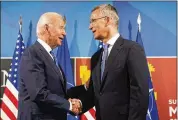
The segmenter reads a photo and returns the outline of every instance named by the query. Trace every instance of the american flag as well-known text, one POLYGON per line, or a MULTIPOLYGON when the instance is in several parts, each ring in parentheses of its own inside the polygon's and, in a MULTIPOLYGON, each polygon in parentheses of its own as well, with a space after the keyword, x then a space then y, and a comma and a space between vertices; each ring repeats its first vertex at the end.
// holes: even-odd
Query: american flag
MULTIPOLYGON (((95 120, 96 119, 95 114, 96 110, 94 106, 93 108, 92 108, 86 112, 82 115, 81 116, 81 120, 95 120)), ((100 41, 98 45, 98 50, 102 48, 103 46, 103 42, 100 41)))
POLYGON ((0 119, 5 120, 15 120, 17 119, 18 109, 18 68, 20 60, 25 48, 24 42, 21 33, 19 29, 18 37, 17 39, 15 48, 12 61, 10 67, 8 75, 8 80, 7 78, 5 89, 4 87, 4 92, 3 96, 2 101, 0 112, 0 119))

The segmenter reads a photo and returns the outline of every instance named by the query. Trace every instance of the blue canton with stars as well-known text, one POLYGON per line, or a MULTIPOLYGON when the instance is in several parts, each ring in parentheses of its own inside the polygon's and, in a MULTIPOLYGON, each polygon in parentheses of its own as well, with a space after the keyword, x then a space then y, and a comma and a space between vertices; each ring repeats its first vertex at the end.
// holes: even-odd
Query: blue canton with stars
POLYGON ((16 44, 13 56, 11 65, 10 66, 8 77, 9 81, 13 84, 11 85, 15 85, 14 86, 18 91, 18 68, 21 57, 25 49, 25 47, 22 35, 21 34, 19 30, 18 37, 16 43, 16 44))

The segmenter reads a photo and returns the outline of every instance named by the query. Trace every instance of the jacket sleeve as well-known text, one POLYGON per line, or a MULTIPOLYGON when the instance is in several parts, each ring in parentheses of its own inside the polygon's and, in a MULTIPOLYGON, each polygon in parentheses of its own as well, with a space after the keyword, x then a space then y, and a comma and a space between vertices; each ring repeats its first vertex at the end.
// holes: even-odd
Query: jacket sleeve
POLYGON ((86 93, 87 92, 84 86, 85 85, 81 85, 79 86, 71 87, 71 88, 67 90, 67 94, 68 98, 80 98, 78 97, 86 93))
POLYGON ((95 102, 94 98, 93 83, 92 79, 91 81, 90 79, 89 87, 86 92, 86 93, 81 95, 79 98, 81 100, 82 104, 82 113, 84 113, 94 106, 94 100, 95 102))

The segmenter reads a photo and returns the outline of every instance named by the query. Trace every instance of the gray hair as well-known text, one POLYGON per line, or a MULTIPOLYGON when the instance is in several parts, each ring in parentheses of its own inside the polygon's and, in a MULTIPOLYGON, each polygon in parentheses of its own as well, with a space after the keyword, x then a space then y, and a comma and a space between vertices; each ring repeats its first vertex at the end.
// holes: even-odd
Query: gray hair
POLYGON ((48 26, 53 25, 57 22, 58 22, 58 19, 60 19, 64 21, 64 23, 66 23, 66 19, 64 15, 64 17, 61 15, 57 13, 53 12, 47 12, 42 15, 41 16, 37 24, 37 26, 36 30, 37 36, 42 35, 44 34, 44 30, 41 28, 44 28, 45 25, 50 25, 48 26))
POLYGON ((109 4, 102 4, 98 6, 93 9, 92 12, 94 12, 96 10, 100 10, 101 14, 108 17, 112 19, 115 25, 118 26, 119 18, 118 13, 116 9, 116 8, 109 4))

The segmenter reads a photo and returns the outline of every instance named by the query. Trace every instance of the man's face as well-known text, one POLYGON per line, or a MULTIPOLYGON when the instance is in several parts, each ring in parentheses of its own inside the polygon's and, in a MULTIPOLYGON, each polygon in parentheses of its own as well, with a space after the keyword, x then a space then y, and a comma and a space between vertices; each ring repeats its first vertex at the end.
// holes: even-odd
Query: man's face
POLYGON ((49 32, 50 31, 49 37, 49 41, 52 46, 56 47, 60 45, 62 45, 62 41, 64 38, 66 34, 65 29, 65 22, 61 19, 54 21, 54 24, 50 26, 49 32))
POLYGON ((106 16, 101 15, 99 10, 94 10, 96 11, 93 11, 90 18, 90 22, 89 29, 93 32, 94 36, 95 39, 100 40, 104 39, 107 35, 106 22, 106 16))

